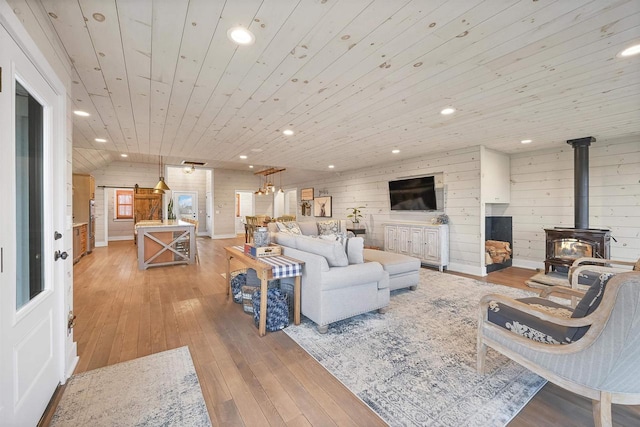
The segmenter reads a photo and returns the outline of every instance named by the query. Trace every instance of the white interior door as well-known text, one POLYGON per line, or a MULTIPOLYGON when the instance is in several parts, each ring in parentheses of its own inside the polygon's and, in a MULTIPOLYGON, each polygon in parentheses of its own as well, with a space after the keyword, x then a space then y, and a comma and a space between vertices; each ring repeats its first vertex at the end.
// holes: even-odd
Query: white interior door
POLYGON ((4 155, 0 159, 0 198, 5 205, 0 223, 0 425, 36 425, 58 384, 64 380, 64 347, 66 328, 64 324, 64 262, 71 262, 72 257, 54 260, 54 249, 64 250, 64 241, 53 232, 64 232, 65 193, 60 168, 60 146, 66 143, 60 136, 65 121, 64 104, 4 28, 0 24, 0 66, 2 70, 2 84, 0 94, 0 138, 4 155))
POLYGON ((206 228, 206 232, 210 237, 213 235, 212 230, 212 202, 213 204, 211 192, 207 191, 205 195, 206 197, 205 209, 206 215, 206 222, 205 220, 206 228))

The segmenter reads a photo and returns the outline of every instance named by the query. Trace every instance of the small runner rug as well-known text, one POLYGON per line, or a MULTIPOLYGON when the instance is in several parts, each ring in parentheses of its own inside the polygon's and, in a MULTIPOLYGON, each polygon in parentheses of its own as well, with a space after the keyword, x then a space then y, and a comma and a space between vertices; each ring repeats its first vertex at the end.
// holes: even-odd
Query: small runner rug
POLYGON ((402 290, 392 291, 389 310, 384 314, 372 312, 331 324, 327 333, 322 335, 317 332, 314 323, 305 318, 300 326, 289 326, 284 331, 347 387, 392 426, 504 426, 519 412, 547 381, 490 349, 486 361, 487 375, 476 374, 476 337, 479 300, 484 294, 497 293, 513 297, 532 296, 531 292, 486 283, 462 277, 421 269, 421 279, 417 291, 402 290))
POLYGON ((196 373, 188 348, 186 346, 71 376, 66 386, 60 402, 52 419, 50 426, 211 426, 210 420, 196 373))

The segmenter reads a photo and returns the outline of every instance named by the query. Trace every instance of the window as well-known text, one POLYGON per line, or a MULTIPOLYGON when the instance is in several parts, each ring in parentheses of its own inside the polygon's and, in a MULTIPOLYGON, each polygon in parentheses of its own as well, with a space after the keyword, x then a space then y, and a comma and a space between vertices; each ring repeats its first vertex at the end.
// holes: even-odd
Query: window
POLYGON ((116 190, 115 195, 115 219, 133 219, 133 204, 134 194, 133 190, 116 190))

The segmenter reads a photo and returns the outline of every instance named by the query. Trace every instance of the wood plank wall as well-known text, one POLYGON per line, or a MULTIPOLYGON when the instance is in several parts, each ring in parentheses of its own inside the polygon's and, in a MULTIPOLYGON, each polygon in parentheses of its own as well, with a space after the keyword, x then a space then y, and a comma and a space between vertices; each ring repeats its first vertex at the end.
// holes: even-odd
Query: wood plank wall
POLYGON ((104 237, 105 219, 108 223, 108 240, 133 240, 133 220, 114 220, 114 188, 104 188, 100 186, 117 187, 133 187, 136 183, 141 187, 153 187, 157 184, 159 177, 158 165, 120 161, 112 163, 105 167, 91 172, 95 179, 96 189, 95 209, 96 213, 96 246, 102 246, 106 245, 104 237), (104 195, 106 190, 107 196, 107 213, 105 218, 105 212, 104 195))
MULTIPOLYGON (((561 143, 557 149, 511 155, 511 201, 509 205, 494 205, 491 210, 493 215, 513 216, 514 265, 533 268, 542 268, 545 254, 544 229, 557 226, 574 227, 573 149, 567 143, 561 143)), ((611 258, 635 262, 640 256, 640 137, 611 140, 598 140, 590 146, 590 207, 589 224, 591 228, 607 228, 612 230, 612 235, 617 241, 611 241, 611 258)))
MULTIPOLYGON (((444 208, 450 220, 450 254, 452 270, 478 275, 480 270, 480 150, 477 146, 459 150, 432 154, 350 172, 337 172, 325 178, 293 183, 287 183, 287 187, 295 186, 299 189, 313 186, 316 198, 320 191, 332 198, 333 218, 345 220, 348 213, 347 208, 355 206, 363 206, 364 221, 367 229, 366 244, 383 246, 383 223, 390 221, 416 221, 428 223, 441 212, 392 212, 389 205, 388 180, 406 177, 433 174, 441 175, 444 188, 444 208)), ((301 217, 299 205, 297 214, 301 221, 314 220, 314 217, 301 217)))
MULTIPOLYGON (((235 191, 248 191, 255 192, 260 185, 260 179, 251 172, 240 171, 221 169, 214 169, 214 206, 213 237, 228 237, 236 235, 235 226, 235 191)), ((271 194, 270 196, 254 196, 254 203, 255 207, 254 212, 257 215, 273 215, 273 198, 271 194)))

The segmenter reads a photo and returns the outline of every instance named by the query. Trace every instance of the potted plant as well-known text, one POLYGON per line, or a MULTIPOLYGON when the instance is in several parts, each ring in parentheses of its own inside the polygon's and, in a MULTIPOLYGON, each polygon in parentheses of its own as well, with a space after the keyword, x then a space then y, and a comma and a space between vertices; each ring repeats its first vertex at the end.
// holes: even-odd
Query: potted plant
POLYGON ((351 213, 347 215, 347 219, 348 218, 352 221, 354 228, 359 228, 360 221, 363 217, 360 210, 365 208, 362 206, 357 206, 359 207, 355 207, 347 208, 347 210, 351 212, 351 213))

